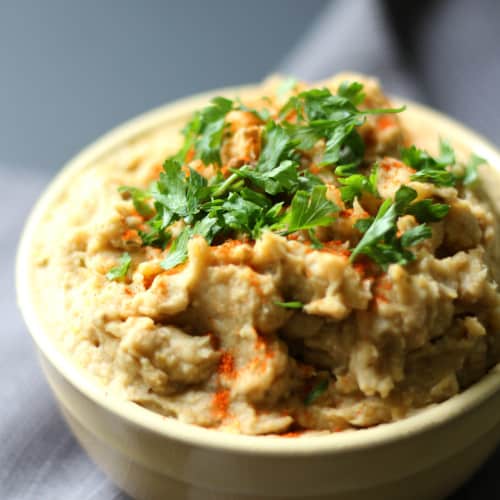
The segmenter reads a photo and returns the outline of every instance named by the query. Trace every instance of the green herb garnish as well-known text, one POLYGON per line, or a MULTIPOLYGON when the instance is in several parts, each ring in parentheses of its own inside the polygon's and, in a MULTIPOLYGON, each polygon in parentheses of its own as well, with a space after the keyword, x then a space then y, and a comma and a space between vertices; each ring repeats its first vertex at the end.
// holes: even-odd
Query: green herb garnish
POLYGON ((328 379, 323 379, 317 383, 311 390, 307 395, 304 401, 305 405, 310 405, 318 399, 327 389, 329 385, 328 379))
POLYGON ((131 264, 132 260, 131 256, 126 252, 122 254, 119 260, 118 265, 110 269, 106 274, 106 278, 110 280, 116 280, 123 279, 127 274, 131 264))
POLYGON ((298 301, 294 301, 282 302, 276 301, 275 304, 281 307, 291 309, 302 309, 304 305, 302 302, 298 301))
POLYGON ((121 193, 128 193, 132 200, 134 207, 139 214, 145 217, 149 217, 153 215, 154 211, 148 203, 148 201, 151 197, 151 194, 147 190, 143 190, 135 187, 126 186, 122 186, 117 190, 121 193))
MULTIPOLYGON (((143 244, 164 249, 170 246, 162 265, 167 270, 186 261, 189 238, 199 235, 211 244, 230 239, 257 239, 265 230, 284 235, 304 231, 314 249, 322 248, 316 228, 331 225, 340 208, 326 198, 325 178, 334 179, 344 203, 349 207, 366 193, 377 198, 377 163, 371 166, 365 163, 365 145, 358 130, 370 114, 400 113, 403 109, 359 109, 365 97, 362 84, 344 82, 335 94, 325 88, 311 89, 292 95, 278 112, 278 118, 273 120, 267 110, 257 111, 236 100, 217 97, 195 114, 183 130, 184 143, 178 153, 166 160, 159 178, 147 189, 124 186, 119 191, 129 195, 137 212, 145 218, 145 227, 138 231, 143 244), (228 177, 221 168, 209 181, 190 167, 185 160, 193 154, 206 165, 211 164, 216 168, 221 164, 220 152, 227 128, 227 114, 233 110, 251 112, 265 124, 262 131, 262 147, 258 160, 230 170, 228 177), (322 141, 323 153, 316 157, 316 164, 327 176, 310 173, 304 160, 318 141, 322 141)), ((355 226, 363 235, 351 254, 351 262, 363 254, 385 269, 391 263, 407 264, 416 257, 410 249, 432 235, 430 224, 441 220, 448 214, 449 206, 430 199, 416 200, 416 191, 407 186, 401 186, 393 199, 384 200, 375 216, 358 220, 355 226), (419 224, 401 235, 397 231, 398 217, 413 215, 419 224)), ((446 141, 441 141, 440 154, 435 158, 423 150, 412 146, 401 151, 401 160, 416 171, 411 180, 434 183, 438 186, 470 185, 477 179, 477 168, 484 160, 473 155, 460 176, 456 172, 454 151, 446 141)), ((109 280, 126 276, 130 262, 124 261, 108 273, 109 280)), ((282 86, 284 94, 293 89, 296 83, 291 80, 282 86)), ((287 308, 296 302, 280 304, 287 308)))
POLYGON ((357 82, 343 82, 339 88, 337 95, 333 95, 329 89, 311 89, 292 96, 280 111, 280 117, 284 118, 293 110, 297 115, 297 124, 286 124, 289 133, 298 143, 297 148, 304 150, 310 149, 321 139, 325 139, 326 146, 323 158, 319 165, 327 165, 331 164, 357 166, 363 160, 365 148, 364 143, 356 129, 364 123, 367 115, 374 114, 399 113, 406 108, 375 109, 361 110, 356 107, 364 100, 363 86, 357 82))
POLYGON ((464 185, 472 185, 477 181, 478 177, 478 167, 481 165, 486 163, 486 160, 474 154, 472 154, 464 168, 465 168, 464 174, 461 180, 464 185))
POLYGON ((477 169, 480 164, 486 163, 484 159, 474 154, 470 158, 468 162, 464 167, 464 173, 461 175, 457 175, 452 167, 456 164, 456 160, 454 151, 450 144, 444 140, 440 140, 440 153, 438 157, 434 158, 425 151, 414 146, 408 148, 404 148, 401 152, 401 158, 403 162, 418 171, 410 178, 416 181, 433 183, 439 186, 453 186, 458 183, 465 185, 469 185, 473 183, 477 180, 477 169))
POLYGON ((416 202, 412 203, 417 196, 417 192, 408 186, 403 185, 397 190, 394 201, 386 199, 380 207, 374 219, 361 219, 355 225, 364 235, 351 254, 350 260, 354 261, 361 254, 366 255, 385 270, 390 263, 397 263, 404 265, 414 260, 416 256, 407 248, 415 245, 432 236, 431 228, 424 222, 433 222, 441 219, 447 215, 449 207, 447 205, 429 203, 416 202), (415 215, 418 221, 423 223, 405 232, 401 236, 397 236, 397 218, 407 214, 415 215))
POLYGON ((326 186, 315 186, 311 193, 304 191, 297 191, 292 200, 291 205, 286 214, 277 226, 286 226, 286 232, 287 234, 302 230, 314 229, 319 226, 325 226, 331 223, 333 219, 332 215, 339 210, 337 206, 325 198, 326 186))
POLYGON ((186 126, 183 131, 185 139, 184 145, 174 158, 183 163, 189 150, 194 147, 196 153, 196 157, 201 159, 206 164, 212 163, 220 164, 220 149, 226 124, 225 119, 226 115, 233 109, 233 101, 220 96, 212 99, 210 104, 202 110, 197 112, 186 126))
POLYGON ((339 176, 338 179, 341 185, 340 190, 343 201, 348 204, 352 204, 354 198, 361 196, 364 191, 378 197, 377 184, 378 166, 375 164, 369 176, 358 174, 354 174, 346 176, 339 176))

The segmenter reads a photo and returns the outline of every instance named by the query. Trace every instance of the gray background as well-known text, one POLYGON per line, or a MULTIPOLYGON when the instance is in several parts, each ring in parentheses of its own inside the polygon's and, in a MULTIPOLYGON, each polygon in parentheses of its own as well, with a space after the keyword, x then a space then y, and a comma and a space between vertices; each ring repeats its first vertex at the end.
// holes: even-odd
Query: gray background
MULTIPOLYGON (((64 161, 103 132, 138 113, 171 100, 211 88, 259 80, 277 69, 309 79, 321 78, 343 69, 355 69, 378 75, 390 91, 426 102, 459 118, 500 145, 500 107, 497 96, 500 85, 500 2, 493 0, 469 0, 402 2, 395 0, 282 1, 277 0, 231 1, 123 1, 0 0, 0 170, 1 190, 0 259, 0 399, 4 404, 0 413, 0 499, 41 500, 105 500, 125 497, 88 461, 64 425, 38 367, 31 342, 15 306, 12 272, 15 248, 24 219, 39 192, 64 161)), ((496 472, 500 459, 499 451, 452 500, 500 499, 500 481, 496 472)))
POLYGON ((240 2, 205 0, 170 1, 90 0, 84 2, 57 0, 0 0, 0 162, 35 165, 54 173, 65 160, 108 129, 135 115, 173 99, 216 87, 256 81, 273 71, 325 2, 262 0, 240 2))

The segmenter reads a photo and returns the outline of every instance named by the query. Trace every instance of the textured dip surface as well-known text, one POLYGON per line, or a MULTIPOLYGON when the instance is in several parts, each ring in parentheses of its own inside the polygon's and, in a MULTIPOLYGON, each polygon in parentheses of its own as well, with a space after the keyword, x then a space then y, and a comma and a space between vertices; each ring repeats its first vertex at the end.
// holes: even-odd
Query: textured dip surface
MULTIPOLYGON (((186 254, 169 261, 181 245, 178 241, 197 209, 166 222, 155 241, 147 240, 158 199, 164 200, 163 214, 175 200, 135 193, 119 186, 132 186, 145 190, 167 171, 161 165, 183 145, 180 133, 161 127, 111 152, 72 177, 53 200, 37 230, 33 250, 33 280, 41 317, 65 353, 92 378, 117 396, 188 423, 238 433, 295 435, 304 431, 334 431, 366 427, 402 418, 421 408, 448 399, 479 379, 500 359, 500 298, 496 283, 497 243, 496 218, 478 182, 440 182, 429 176, 415 177, 418 170, 401 151, 419 140, 420 131, 403 126, 405 112, 368 114, 354 127, 362 141, 361 157, 344 170, 366 177, 365 186, 346 190, 338 168, 346 148, 357 149, 352 141, 325 161, 329 138, 312 135, 314 140, 280 148, 296 148, 287 158, 303 180, 303 192, 310 193, 316 183, 323 185, 318 192, 333 210, 314 227, 296 226, 279 212, 289 208, 295 187, 279 174, 283 171, 298 183, 280 156, 274 163, 284 169, 253 180, 274 133, 266 120, 280 121, 290 137, 300 119, 299 107, 282 108, 307 87, 302 84, 268 82, 262 86, 261 98, 240 96, 247 107, 236 105, 223 116, 217 154, 198 154, 199 142, 186 149, 179 163, 186 179, 223 182, 236 174, 237 184, 226 183, 234 198, 222 198, 232 206, 226 212, 207 194, 205 201, 226 226, 215 236, 193 231, 185 241, 186 254), (390 205, 394 208, 401 185, 408 187, 412 203, 447 206, 439 215, 425 215, 409 208, 395 213, 392 228, 359 253, 363 236, 390 205), (277 204, 274 223, 255 231, 255 221, 240 221, 249 214, 247 204, 238 211, 242 183, 277 204), (424 225, 428 234, 409 243, 412 228, 424 225)), ((363 82, 366 96, 358 104, 360 109, 390 107, 376 80, 343 74, 322 84, 334 94, 343 80, 363 82)), ((461 168, 449 164, 441 173, 461 168)))

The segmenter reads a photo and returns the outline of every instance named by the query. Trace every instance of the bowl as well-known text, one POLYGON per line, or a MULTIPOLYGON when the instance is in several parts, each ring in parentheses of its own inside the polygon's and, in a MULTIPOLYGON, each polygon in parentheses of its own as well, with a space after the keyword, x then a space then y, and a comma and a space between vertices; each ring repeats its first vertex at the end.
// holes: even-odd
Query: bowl
MULTIPOLYGON (((51 200, 60 193, 71 178, 90 164, 136 138, 161 128, 178 130, 192 113, 214 95, 249 95, 258 91, 256 85, 219 90, 189 98, 142 115, 106 135, 70 161, 43 194, 33 210, 22 235, 17 258, 17 290, 19 306, 37 348, 42 368, 67 422, 84 449, 118 486, 135 498, 152 500, 165 498, 199 500, 237 500, 263 498, 327 499, 334 500, 440 499, 446 496, 472 475, 494 449, 500 438, 500 366, 494 367, 489 374, 468 389, 448 400, 397 422, 361 430, 298 438, 243 436, 196 427, 156 414, 133 403, 120 399, 93 382, 64 354, 43 325, 33 299, 29 261, 34 231, 51 200)), ((454 121, 426 107, 410 103, 404 120, 408 126, 421 130, 419 143, 434 143, 438 134, 445 135, 460 151, 474 150, 493 166, 481 174, 492 180, 500 171, 500 154, 485 140, 454 121)), ((500 195, 495 192, 495 182, 485 183, 489 194, 500 205, 500 195)))

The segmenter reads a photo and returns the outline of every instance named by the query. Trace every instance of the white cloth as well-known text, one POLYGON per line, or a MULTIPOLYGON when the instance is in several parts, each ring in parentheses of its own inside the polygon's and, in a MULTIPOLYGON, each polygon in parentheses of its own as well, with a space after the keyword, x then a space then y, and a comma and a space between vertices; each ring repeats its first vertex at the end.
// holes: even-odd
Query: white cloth
POLYGON ((76 442, 63 420, 36 359, 35 348, 17 309, 14 290, 14 268, 15 250, 24 221, 36 198, 48 180, 39 170, 21 167, 13 167, 0 164, 0 178, 3 192, 0 198, 0 208, 2 215, 0 231, 0 315, 2 322, 0 329, 0 400, 2 404, 0 411, 0 500, 102 500, 127 498, 95 467, 76 442))

